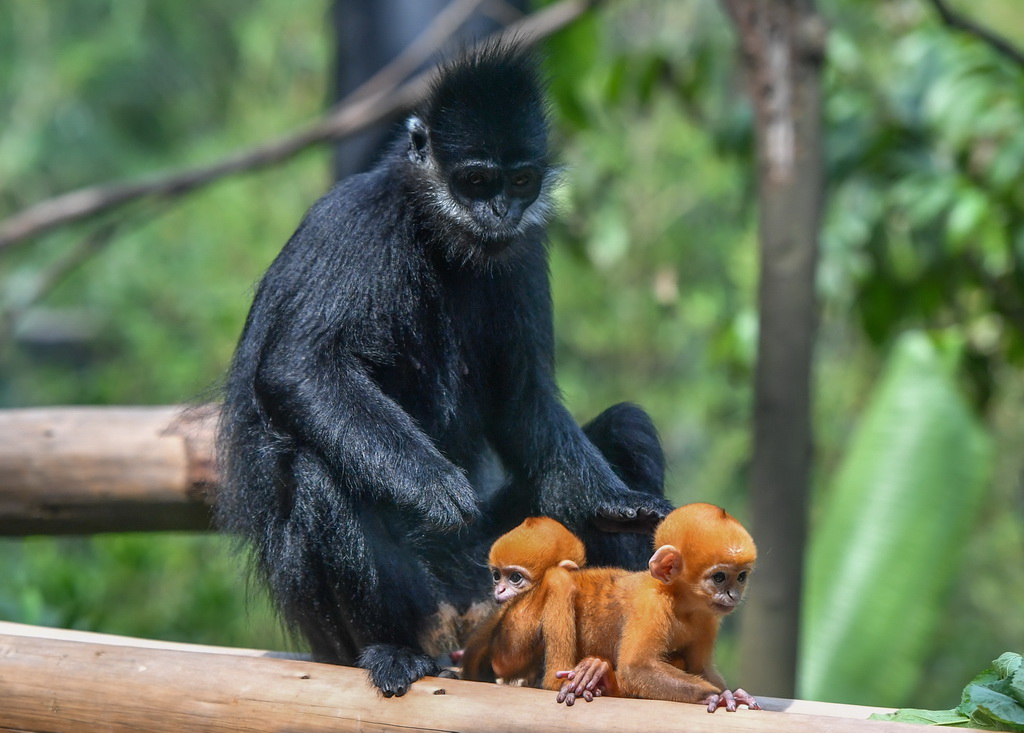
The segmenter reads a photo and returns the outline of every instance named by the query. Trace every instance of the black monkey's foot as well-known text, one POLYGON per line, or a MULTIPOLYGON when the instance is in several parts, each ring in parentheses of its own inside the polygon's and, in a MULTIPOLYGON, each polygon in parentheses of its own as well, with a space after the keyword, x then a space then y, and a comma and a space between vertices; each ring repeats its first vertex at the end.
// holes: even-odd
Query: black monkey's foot
POLYGON ((368 671, 371 680, 384 697, 401 696, 407 692, 411 684, 425 676, 435 676, 439 674, 440 668, 435 661, 425 654, 406 647, 388 644, 374 644, 365 648, 359 658, 358 666, 368 671))
POLYGON ((625 532, 650 533, 672 509, 672 505, 662 498, 631 491, 629 496, 622 503, 610 504, 606 503, 598 506, 591 522, 600 530, 606 532, 625 532))

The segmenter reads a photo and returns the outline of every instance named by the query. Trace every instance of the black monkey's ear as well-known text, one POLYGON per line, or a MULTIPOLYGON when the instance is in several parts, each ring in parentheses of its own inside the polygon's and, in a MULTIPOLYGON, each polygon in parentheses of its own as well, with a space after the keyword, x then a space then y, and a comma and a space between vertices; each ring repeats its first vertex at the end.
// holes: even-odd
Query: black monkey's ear
POLYGON ((428 135, 426 126, 420 118, 416 116, 411 116, 406 123, 406 128, 409 134, 410 142, 408 153, 411 160, 415 163, 421 164, 425 162, 427 157, 427 149, 428 135))

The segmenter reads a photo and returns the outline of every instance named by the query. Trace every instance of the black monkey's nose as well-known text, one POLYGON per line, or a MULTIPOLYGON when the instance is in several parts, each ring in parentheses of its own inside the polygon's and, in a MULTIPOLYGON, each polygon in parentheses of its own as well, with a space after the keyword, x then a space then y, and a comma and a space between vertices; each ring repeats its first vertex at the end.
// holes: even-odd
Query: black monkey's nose
POLYGON ((503 220, 508 215, 510 208, 509 200, 503 196, 492 198, 489 205, 492 212, 498 220, 503 220))

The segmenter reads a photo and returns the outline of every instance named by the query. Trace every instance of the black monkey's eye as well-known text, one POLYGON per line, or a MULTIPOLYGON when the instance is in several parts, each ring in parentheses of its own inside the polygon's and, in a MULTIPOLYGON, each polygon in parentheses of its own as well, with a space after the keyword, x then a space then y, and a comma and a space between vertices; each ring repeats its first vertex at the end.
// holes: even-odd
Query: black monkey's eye
POLYGON ((717 584, 721 584, 725 582, 726 578, 726 574, 722 571, 718 571, 712 576, 712 580, 717 584))
POLYGON ((481 188, 493 185, 495 181, 495 173, 489 170, 478 168, 472 168, 465 171, 459 176, 465 185, 474 188, 481 188))
POLYGON ((522 172, 513 176, 511 181, 514 186, 519 187, 525 187, 532 183, 533 179, 533 175, 527 172, 522 172))
POLYGON ((533 198, 537 196, 541 187, 539 174, 535 171, 530 169, 513 172, 508 179, 509 186, 513 195, 522 198, 533 198))
POLYGON ((494 171, 484 168, 472 167, 457 172, 452 179, 453 190, 458 194, 469 199, 481 201, 489 199, 496 195, 500 186, 500 179, 494 171))

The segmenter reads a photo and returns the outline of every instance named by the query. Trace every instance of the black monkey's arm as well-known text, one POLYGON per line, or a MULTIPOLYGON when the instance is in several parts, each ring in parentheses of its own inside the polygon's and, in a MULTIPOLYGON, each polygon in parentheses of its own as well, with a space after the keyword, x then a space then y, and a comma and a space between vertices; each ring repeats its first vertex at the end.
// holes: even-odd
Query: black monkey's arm
POLYGON ((511 464, 524 468, 529 482, 536 492, 534 499, 538 512, 559 518, 578 532, 589 522, 607 531, 649 531, 672 507, 660 496, 630 489, 613 471, 606 458, 590 440, 558 398, 552 378, 542 372, 518 385, 518 397, 509 401, 516 408, 505 413, 505 437, 500 442, 512 459, 511 464))
POLYGON ((453 530, 478 517, 477 495, 462 471, 444 457, 408 415, 378 388, 354 361, 322 348, 296 349, 285 355, 284 348, 264 354, 255 373, 255 393, 271 422, 317 452, 338 479, 341 489, 362 494, 366 499, 389 502, 417 512, 428 526, 441 530, 453 530))
POLYGON ((539 467, 538 501, 543 513, 550 512, 592 522, 602 529, 613 531, 649 531, 672 508, 663 498, 629 489, 612 470, 607 460, 586 436, 565 407, 556 400, 548 409, 551 451, 539 467))
MULTIPOLYGON (((534 503, 536 512, 557 517, 578 532, 591 523, 608 530, 649 531, 672 507, 661 497, 660 480, 656 493, 631 490, 613 470, 604 454, 589 438, 561 402, 554 375, 554 343, 550 294, 544 250, 539 248, 507 282, 497 296, 513 316, 508 327, 497 335, 502 341, 495 350, 503 355, 498 371, 497 391, 500 395, 497 435, 492 438, 507 465, 518 471, 532 495, 518 498, 534 503)), ((630 441, 631 426, 622 425, 604 432, 631 451, 630 441)), ((651 425, 652 441, 657 442, 651 425)))

